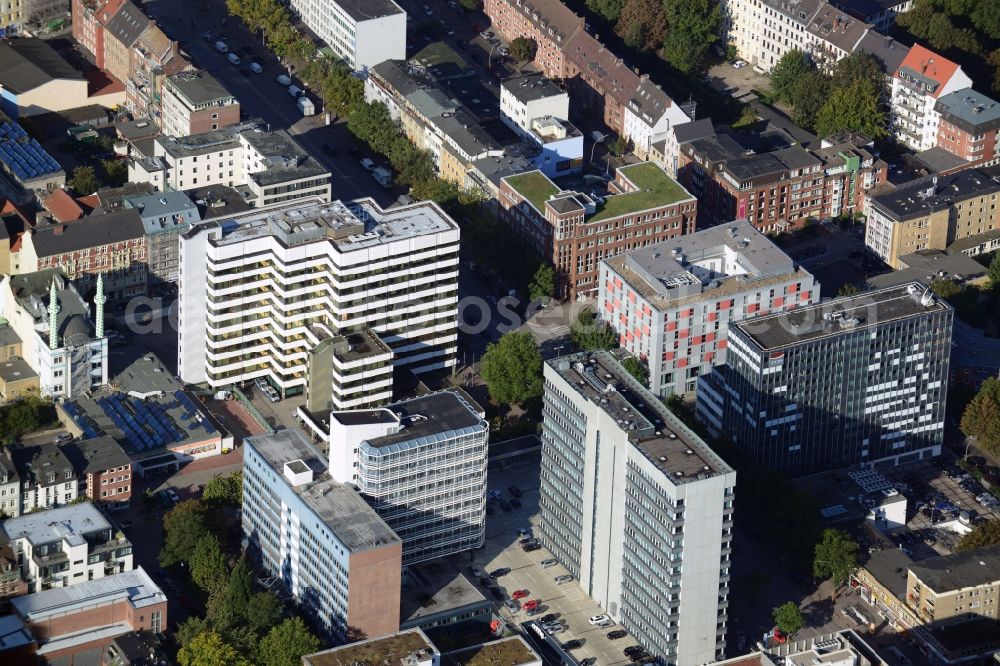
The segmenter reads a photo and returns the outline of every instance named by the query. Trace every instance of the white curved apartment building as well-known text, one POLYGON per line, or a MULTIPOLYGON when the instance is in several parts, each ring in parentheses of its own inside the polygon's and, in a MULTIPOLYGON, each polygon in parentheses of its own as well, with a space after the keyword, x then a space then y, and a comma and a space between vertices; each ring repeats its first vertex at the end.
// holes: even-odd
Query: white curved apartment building
POLYGON ((182 381, 223 387, 265 377, 286 396, 305 391, 310 355, 322 341, 344 332, 369 327, 392 349, 394 364, 408 366, 417 373, 453 365, 457 348, 457 298, 459 231, 457 224, 431 201, 384 211, 370 198, 349 203, 301 202, 197 225, 180 238, 178 370, 182 381))

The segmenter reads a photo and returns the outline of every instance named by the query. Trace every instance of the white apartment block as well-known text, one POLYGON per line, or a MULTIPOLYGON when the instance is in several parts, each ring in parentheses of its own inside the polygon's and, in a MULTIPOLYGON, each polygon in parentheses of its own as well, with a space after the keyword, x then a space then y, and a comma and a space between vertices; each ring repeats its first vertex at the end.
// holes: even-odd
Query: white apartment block
POLYGON ((2 447, 0 451, 0 512, 9 518, 18 516, 20 512, 21 498, 20 479, 11 456, 10 447, 2 447))
POLYGON ((216 129, 239 122, 240 113, 239 101, 219 82, 205 71, 186 71, 164 78, 163 85, 160 122, 162 133, 167 136, 186 136, 216 129))
POLYGON ((822 0, 725 0, 724 6, 729 18, 729 42, 735 45, 740 56, 761 71, 770 72, 784 54, 797 49, 808 53, 819 66, 826 68, 853 52, 871 26, 822 0))
POLYGON ((655 84, 650 81, 647 75, 643 75, 639 86, 624 106, 622 136, 632 142, 634 153, 642 160, 649 160, 653 143, 665 138, 672 128, 691 121, 689 115, 683 110, 655 84))
POLYGON ((610 324, 619 335, 622 347, 649 364, 651 391, 659 396, 694 393, 698 377, 726 361, 727 335, 729 323, 768 312, 778 312, 818 301, 820 287, 811 274, 801 268, 767 238, 743 219, 621 254, 601 262, 597 308, 598 317, 610 324))
POLYGON ((347 331, 369 328, 392 349, 395 365, 405 365, 417 373, 454 366, 457 349, 457 300, 459 227, 432 201, 383 210, 370 198, 349 203, 300 202, 264 211, 250 211, 220 221, 197 225, 180 237, 178 368, 181 380, 219 388, 265 378, 285 396, 306 391, 310 354, 324 340, 347 331))
POLYGON ((329 415, 330 474, 336 480, 355 486, 372 507, 403 541, 403 564, 409 565, 480 547, 484 544, 489 426, 482 408, 460 390, 444 390, 371 410, 335 411, 329 415))
MULTIPOLYGON (((392 398, 393 374, 393 354, 391 348, 369 329, 363 329, 330 336, 318 344, 310 352, 306 390, 307 399, 304 408, 307 413, 324 414, 332 410, 356 409, 384 404, 392 398)), ((321 429, 319 437, 326 439, 325 429, 321 429)))
POLYGON ((323 458, 300 430, 286 429, 244 440, 242 530, 250 554, 267 572, 280 580, 283 586, 334 641, 345 642, 349 628, 377 637, 399 630, 401 555, 401 540, 352 487, 332 479, 323 458))
POLYGON ((951 93, 971 87, 972 81, 957 64, 915 43, 896 71, 892 74, 891 89, 891 111, 893 132, 897 140, 916 151, 923 151, 936 146, 940 114, 935 109, 938 98, 951 93))
POLYGON ((104 332, 104 309, 103 278, 99 275, 95 309, 97 321, 91 322, 89 304, 84 301, 73 285, 56 269, 47 269, 36 272, 4 276, 0 282, 0 314, 22 340, 22 353, 29 366, 38 374, 40 393, 55 398, 74 398, 108 382, 108 344, 104 332))
POLYGON ((47 509, 68 504, 79 497, 79 480, 70 461, 55 443, 38 445, 16 445, 11 448, 11 455, 20 483, 20 502, 19 513, 23 515, 37 509, 47 509))
POLYGON ((68 586, 133 570, 132 544, 109 523, 102 513, 90 502, 77 504, 24 515, 4 521, 0 527, 11 544, 20 563, 22 576, 29 586, 29 592, 33 593, 48 589, 68 586))
POLYGON ((502 121, 520 135, 528 137, 532 120, 548 116, 564 119, 569 117, 569 94, 553 81, 536 72, 504 80, 501 85, 501 99, 500 109, 502 121))
POLYGON ((403 9, 392 0, 368 0, 363 3, 346 0, 291 0, 290 6, 306 25, 345 61, 354 71, 364 71, 386 60, 406 60, 406 15, 403 9))
POLYGON ((234 187, 251 207, 263 207, 314 197, 330 202, 331 195, 330 174, 316 159, 311 156, 284 130, 266 131, 258 120, 190 136, 160 136, 155 139, 152 156, 133 157, 129 165, 129 181, 135 183, 150 183, 157 190, 188 190, 214 185, 234 187))
POLYGON ((570 355, 548 361, 544 369, 541 481, 539 507, 541 540, 598 604, 660 662, 688 666, 710 663, 721 657, 725 644, 732 545, 735 472, 620 365, 608 351, 570 355))

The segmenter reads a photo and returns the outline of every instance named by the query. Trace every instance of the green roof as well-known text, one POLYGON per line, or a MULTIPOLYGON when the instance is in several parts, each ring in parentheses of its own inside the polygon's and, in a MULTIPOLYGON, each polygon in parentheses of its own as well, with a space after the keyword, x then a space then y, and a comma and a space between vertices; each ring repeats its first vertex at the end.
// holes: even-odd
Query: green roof
POLYGON ((693 198, 686 190, 655 164, 648 162, 618 168, 619 172, 640 189, 634 192, 607 196, 604 203, 599 206, 595 214, 586 220, 589 223, 653 208, 693 198))
POLYGON ((521 196, 529 201, 538 211, 544 215, 545 203, 551 195, 559 193, 561 189, 554 184, 549 178, 539 171, 532 171, 508 177, 505 179, 511 187, 515 189, 521 196))
POLYGON ((450 64, 461 70, 468 69, 468 63, 464 60, 460 54, 443 41, 437 41, 429 44, 413 56, 410 60, 428 67, 438 66, 444 64, 450 64))

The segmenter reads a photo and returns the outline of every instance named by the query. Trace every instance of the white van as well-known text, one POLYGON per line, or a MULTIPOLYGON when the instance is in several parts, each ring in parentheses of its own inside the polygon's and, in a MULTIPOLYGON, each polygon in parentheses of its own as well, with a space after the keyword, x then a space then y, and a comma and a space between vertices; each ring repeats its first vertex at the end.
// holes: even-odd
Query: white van
POLYGON ((232 65, 236 66, 240 65, 241 61, 239 57, 235 53, 231 53, 226 56, 228 60, 232 65))

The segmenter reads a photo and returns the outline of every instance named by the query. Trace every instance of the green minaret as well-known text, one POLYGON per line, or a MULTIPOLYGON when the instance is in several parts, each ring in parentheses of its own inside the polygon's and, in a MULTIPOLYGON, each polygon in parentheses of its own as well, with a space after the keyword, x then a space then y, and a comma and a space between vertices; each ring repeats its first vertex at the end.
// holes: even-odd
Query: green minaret
POLYGON ((104 307, 106 300, 103 285, 103 276, 99 272, 97 281, 95 301, 96 311, 95 320, 96 338, 100 338, 104 337, 104 307))
POLYGON ((50 349, 56 349, 58 346, 57 323, 58 307, 55 277, 53 279, 50 286, 50 301, 48 306, 49 322, 49 343, 50 349))

